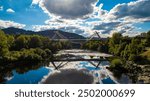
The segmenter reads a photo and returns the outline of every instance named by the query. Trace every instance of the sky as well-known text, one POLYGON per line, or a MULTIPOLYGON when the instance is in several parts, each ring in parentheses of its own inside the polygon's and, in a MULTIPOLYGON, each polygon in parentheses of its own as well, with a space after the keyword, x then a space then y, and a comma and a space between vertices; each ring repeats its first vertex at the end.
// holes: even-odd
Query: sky
POLYGON ((134 36, 142 32, 146 32, 150 30, 150 0, 0 0, 0 29, 5 28, 11 27, 20 28, 28 30, 39 31, 50 29, 56 29, 68 32, 71 32, 79 34, 85 36, 90 36, 96 31, 100 33, 101 37, 107 37, 112 35, 113 33, 118 32, 123 34, 124 35, 134 36))

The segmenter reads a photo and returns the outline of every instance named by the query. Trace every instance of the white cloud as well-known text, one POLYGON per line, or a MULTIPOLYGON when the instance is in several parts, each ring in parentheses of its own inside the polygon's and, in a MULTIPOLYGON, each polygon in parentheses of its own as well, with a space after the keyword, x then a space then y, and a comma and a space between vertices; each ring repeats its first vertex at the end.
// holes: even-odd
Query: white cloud
POLYGON ((38 4, 41 0, 32 0, 32 5, 34 5, 38 4))
POLYGON ((87 36, 93 33, 91 29, 87 26, 84 26, 83 23, 84 23, 83 20, 78 20, 80 19, 76 20, 66 20, 62 19, 64 20, 60 20, 52 19, 54 20, 49 20, 45 21, 45 24, 47 25, 34 25, 32 26, 35 31, 40 31, 50 29, 60 30, 68 32, 75 33, 87 36))
POLYGON ((68 19, 69 17, 69 19, 73 19, 85 17, 88 15, 93 13, 94 8, 93 4, 95 4, 97 0, 41 0, 40 2, 40 6, 44 11, 44 12, 49 14, 50 16, 54 15, 52 16, 56 15, 55 16, 68 19))
POLYGON ((136 1, 128 3, 119 4, 114 7, 108 14, 107 18, 111 20, 116 19, 121 19, 131 22, 139 22, 150 21, 150 11, 149 13, 150 5, 150 0, 139 0, 137 1, 136 1))
MULTIPOLYGON (((71 1, 65 0, 55 0, 47 1, 49 0, 44 0, 39 2, 40 7, 42 8, 44 12, 48 14, 50 17, 50 19, 46 21, 45 20, 45 25, 34 25, 32 26, 35 31, 39 31, 49 29, 57 29, 69 32, 71 32, 84 35, 87 36, 91 34, 93 34, 92 27, 94 25, 90 25, 86 22, 87 18, 96 18, 98 19, 100 15, 97 13, 102 11, 101 7, 104 5, 102 5, 99 7, 95 7, 94 3, 95 4, 97 0, 69 0, 71 1), (47 8, 50 6, 46 7, 45 5, 49 5, 49 3, 53 3, 55 7, 47 8), (63 7, 66 6, 64 9, 59 9, 62 7, 63 7), (67 11, 67 9, 69 9, 72 11, 67 11), (64 3, 57 2, 60 1, 64 3), (56 9, 56 12, 52 12, 55 11, 56 9), (86 6, 84 5, 87 4, 86 6), (58 7, 57 9, 55 8, 58 7), (85 13, 80 13, 83 12, 85 13), (67 5, 66 3, 67 1, 67 5), (45 4, 46 3, 48 4, 45 4), (77 6, 79 7, 76 7, 77 6), (57 14, 58 13, 60 14, 57 14), (68 18, 70 19, 67 19, 68 18)), ((102 13, 101 15, 103 15, 102 13)))
POLYGON ((12 27, 19 28, 23 28, 27 25, 23 24, 20 24, 13 21, 10 21, 0 20, 0 28, 5 28, 12 27))
POLYGON ((147 10, 150 9, 150 5, 149 0, 140 0, 128 3, 119 4, 115 6, 112 10, 108 11, 102 9, 103 5, 104 4, 100 4, 98 8, 94 5, 97 0, 33 0, 32 4, 39 4, 39 5, 43 10, 46 13, 50 16, 50 20, 45 21, 45 25, 33 25, 33 29, 37 31, 45 30, 50 29, 56 29, 80 34, 84 36, 89 36, 95 32, 93 31, 97 31, 101 33, 102 37, 107 37, 112 35, 112 33, 117 32, 123 33, 124 35, 128 35, 132 36, 138 33, 138 28, 134 26, 134 23, 137 23, 146 21, 150 21, 150 12, 147 10), (86 6, 84 4, 85 2, 86 6))
POLYGON ((8 13, 14 13, 16 12, 12 9, 10 8, 6 10, 8 13))
POLYGON ((3 11, 3 6, 0 6, 0 11, 3 11))

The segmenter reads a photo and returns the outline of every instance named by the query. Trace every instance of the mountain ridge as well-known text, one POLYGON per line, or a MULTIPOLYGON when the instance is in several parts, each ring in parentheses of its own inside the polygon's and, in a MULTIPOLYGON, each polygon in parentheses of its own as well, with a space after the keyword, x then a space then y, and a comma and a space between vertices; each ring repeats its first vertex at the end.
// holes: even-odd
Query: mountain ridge
POLYGON ((61 34, 63 36, 68 39, 84 39, 86 38, 82 36, 77 34, 63 31, 59 30, 47 30, 35 32, 35 31, 26 30, 12 27, 7 28, 1 29, 3 31, 7 34, 15 34, 13 35, 27 34, 27 35, 32 34, 30 35, 35 34, 40 35, 51 38, 57 33, 61 34))

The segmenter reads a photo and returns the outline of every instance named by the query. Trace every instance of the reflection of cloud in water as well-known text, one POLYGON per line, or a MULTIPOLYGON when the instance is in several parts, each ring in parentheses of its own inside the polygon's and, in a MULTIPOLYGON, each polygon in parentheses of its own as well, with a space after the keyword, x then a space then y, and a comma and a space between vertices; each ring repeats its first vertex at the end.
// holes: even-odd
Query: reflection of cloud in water
POLYGON ((8 81, 13 79, 15 77, 11 76, 13 77, 5 77, 4 79, 8 81))
MULTIPOLYGON (((108 78, 109 78, 109 76, 107 72, 106 73, 106 68, 104 67, 109 66, 109 62, 105 61, 103 63, 102 61, 97 69, 94 65, 96 65, 96 67, 99 63, 98 61, 92 61, 93 64, 90 64, 92 63, 85 61, 81 61, 83 62, 70 62, 68 63, 58 70, 55 70, 55 69, 51 71, 48 75, 44 77, 40 83, 53 84, 83 84, 100 83, 104 83, 101 80, 108 78)), ((61 62, 56 62, 56 65, 59 65, 60 63, 61 62)))
POLYGON ((48 84, 90 84, 94 82, 94 78, 92 74, 90 74, 88 70, 82 69, 79 70, 75 69, 61 69, 60 72, 55 72, 50 75, 50 77, 49 75, 47 79, 43 80, 43 82, 41 83, 48 84))

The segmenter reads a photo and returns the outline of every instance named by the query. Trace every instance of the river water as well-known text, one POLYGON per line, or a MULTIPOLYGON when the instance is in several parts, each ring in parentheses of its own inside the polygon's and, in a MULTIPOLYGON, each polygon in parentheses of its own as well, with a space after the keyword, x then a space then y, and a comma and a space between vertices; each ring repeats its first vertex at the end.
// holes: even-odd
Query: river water
MULTIPOLYGON (((0 83, 7 84, 39 84, 43 83, 50 84, 114 84, 119 83, 118 80, 121 83, 130 83, 129 79, 127 77, 122 79, 117 80, 110 71, 107 70, 106 67, 109 67, 110 63, 107 61, 103 61, 99 64, 99 62, 97 61, 72 61, 66 62, 58 61, 56 62, 51 62, 44 64, 45 63, 31 66, 27 65, 21 65, 10 67, 0 67, 0 83), (60 68, 58 69, 54 68, 58 66, 60 68), (100 65, 97 68, 96 66, 98 64, 100 65)), ((86 56, 85 55, 82 57, 90 58, 91 56, 87 57, 89 53, 90 54, 97 54, 97 55, 91 57, 93 58, 97 58, 96 56, 98 56, 98 53, 92 52, 91 51, 87 53, 87 51, 86 50, 86 56)), ((74 54, 76 54, 74 52, 80 53, 79 52, 80 50, 71 50, 70 52, 74 54)), ((68 51, 62 51, 57 54, 61 54, 66 52, 68 53, 68 51)), ((110 56, 107 54, 102 54, 100 55, 105 55, 110 56)), ((83 49, 81 53, 85 53, 83 49)))

